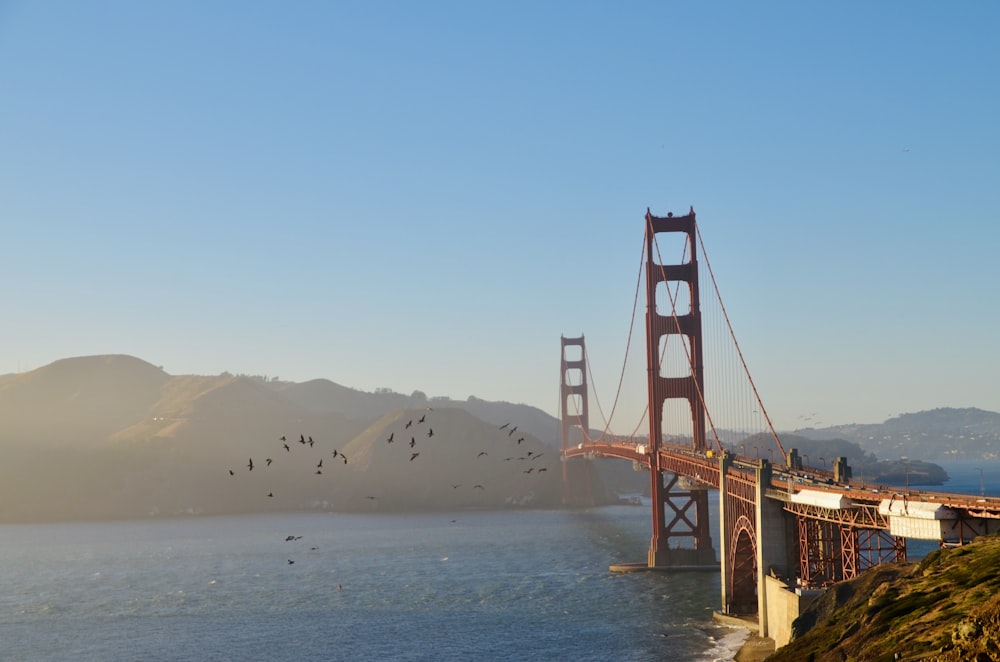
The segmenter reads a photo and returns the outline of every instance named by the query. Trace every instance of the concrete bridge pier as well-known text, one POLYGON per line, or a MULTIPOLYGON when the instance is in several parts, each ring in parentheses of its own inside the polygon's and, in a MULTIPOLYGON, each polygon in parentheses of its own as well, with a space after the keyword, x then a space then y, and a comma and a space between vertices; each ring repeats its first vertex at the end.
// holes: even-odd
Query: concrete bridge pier
MULTIPOLYGON (((770 637, 769 611, 775 611, 768 605, 769 589, 768 577, 789 577, 793 574, 790 571, 796 561, 789 551, 795 550, 794 525, 794 518, 785 512, 782 501, 766 498, 766 491, 771 483, 772 466, 767 460, 762 459, 756 471, 756 528, 757 534, 756 565, 756 575, 758 610, 759 636, 770 637)), ((779 618, 779 622, 784 626, 789 620, 787 616, 779 618)))

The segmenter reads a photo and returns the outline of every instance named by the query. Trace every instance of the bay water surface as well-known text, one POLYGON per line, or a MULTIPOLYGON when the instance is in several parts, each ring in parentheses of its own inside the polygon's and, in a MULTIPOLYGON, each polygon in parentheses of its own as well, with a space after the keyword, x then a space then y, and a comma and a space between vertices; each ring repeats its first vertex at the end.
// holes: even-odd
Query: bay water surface
POLYGON ((746 631, 715 625, 710 617, 720 600, 717 572, 616 574, 608 571, 609 564, 645 560, 650 528, 648 507, 614 506, 586 510, 455 512, 424 514, 342 514, 314 513, 0 526, 0 660, 729 660, 746 637, 746 631))

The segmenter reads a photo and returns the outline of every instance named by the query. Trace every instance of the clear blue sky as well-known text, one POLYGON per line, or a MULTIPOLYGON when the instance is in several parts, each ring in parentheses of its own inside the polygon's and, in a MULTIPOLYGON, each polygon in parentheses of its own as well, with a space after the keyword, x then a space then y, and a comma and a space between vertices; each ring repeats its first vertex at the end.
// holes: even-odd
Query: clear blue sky
MULTIPOLYGON (((0 1, 0 218, 2 222, 0 373, 30 370, 67 356, 129 353, 177 374, 249 373, 300 381, 324 377, 349 387, 528 403, 557 414, 560 335, 586 334, 595 388, 608 408, 623 363, 647 206, 658 215, 696 208, 705 245, 751 372, 777 427, 791 430, 811 413, 824 424, 882 421, 891 415, 943 406, 999 409, 1000 87, 1000 4, 992 2, 705 2, 150 2, 0 1)), ((631 371, 615 428, 630 429, 643 406, 645 374, 631 371)))

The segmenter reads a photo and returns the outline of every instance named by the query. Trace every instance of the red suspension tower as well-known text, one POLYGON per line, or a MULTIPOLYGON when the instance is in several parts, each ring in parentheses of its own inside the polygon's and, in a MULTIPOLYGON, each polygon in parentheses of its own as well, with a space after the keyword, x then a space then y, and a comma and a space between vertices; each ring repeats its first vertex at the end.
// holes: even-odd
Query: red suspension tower
POLYGON ((692 442, 694 450, 704 451, 706 446, 701 322, 696 244, 696 222, 693 208, 687 216, 656 217, 646 210, 646 259, 647 309, 646 319, 651 493, 653 516, 653 528, 648 558, 649 567, 686 565, 695 566, 715 565, 716 561, 709 530, 708 491, 693 485, 685 487, 676 474, 665 475, 660 465, 659 451, 663 434, 663 410, 666 399, 684 399, 689 403, 692 419, 692 442), (668 378, 662 374, 661 348, 670 336, 683 336, 677 340, 686 340, 690 375, 668 378), (671 265, 658 263, 656 236, 660 233, 685 233, 687 262, 671 265), (664 310, 672 311, 670 315, 659 314, 657 304, 657 285, 664 282, 668 289, 687 285, 691 310, 674 310, 669 300, 664 303, 664 310), (694 546, 681 549, 677 544, 672 550, 670 542, 675 539, 690 539, 694 546))
MULTIPOLYGON (((560 399, 561 437, 562 449, 564 453, 566 449, 586 440, 589 429, 588 395, 585 341, 582 335, 577 338, 561 337, 560 399), (579 347, 579 358, 568 358, 567 348, 579 347), (574 407, 572 413, 569 405, 571 396, 577 398, 578 407, 574 407)), ((592 505, 590 466, 591 461, 587 459, 567 461, 564 456, 563 463, 563 504, 592 505)))

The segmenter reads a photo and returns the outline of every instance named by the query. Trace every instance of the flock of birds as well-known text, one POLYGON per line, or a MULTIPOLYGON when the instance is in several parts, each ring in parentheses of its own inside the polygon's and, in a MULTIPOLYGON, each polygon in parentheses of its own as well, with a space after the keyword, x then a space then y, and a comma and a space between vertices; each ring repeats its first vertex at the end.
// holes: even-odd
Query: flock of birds
MULTIPOLYGON (((433 428, 427 420, 428 414, 434 409, 429 407, 417 418, 410 418, 400 430, 391 431, 384 440, 386 444, 391 445, 398 442, 409 451, 408 462, 413 462, 421 456, 420 446, 435 435, 433 428), (401 433, 397 441, 397 432, 401 433)), ((548 467, 535 462, 545 454, 529 450, 504 457, 502 461, 524 463, 528 468, 519 470, 525 474, 541 474, 548 471, 548 467)), ((300 434, 298 440, 290 439, 284 434, 276 441, 281 445, 275 448, 278 453, 291 453, 296 444, 313 449, 318 443, 311 436, 300 434)), ((316 475, 322 475, 324 470, 330 468, 329 463, 324 465, 325 459, 337 464, 347 465, 349 461, 347 455, 338 449, 332 449, 329 459, 323 453, 314 466, 310 465, 316 475)), ((514 437, 519 427, 508 422, 498 427, 498 432, 505 433, 512 443, 511 448, 518 450, 526 438, 522 435, 514 437)), ((269 468, 275 461, 273 457, 265 457, 263 467, 250 456, 246 466, 248 472, 253 472, 255 468, 259 470, 269 468)), ((477 452, 476 461, 489 457, 489 451, 484 449, 477 452)), ((481 483, 475 483, 468 489, 486 492, 486 486, 481 483)), ((284 542, 294 542, 302 539, 302 536, 287 535, 284 542)), ((463 487, 463 483, 449 483, 453 491, 463 487)), ((378 497, 367 494, 366 499, 374 502, 378 497)), ((266 498, 274 498, 274 491, 267 491, 266 498)), ((231 467, 228 471, 230 476, 235 476, 236 472, 231 467)), ((287 564, 291 565, 296 562, 292 559, 287 559, 287 564)), ((452 524, 458 521, 453 519, 452 524)))

